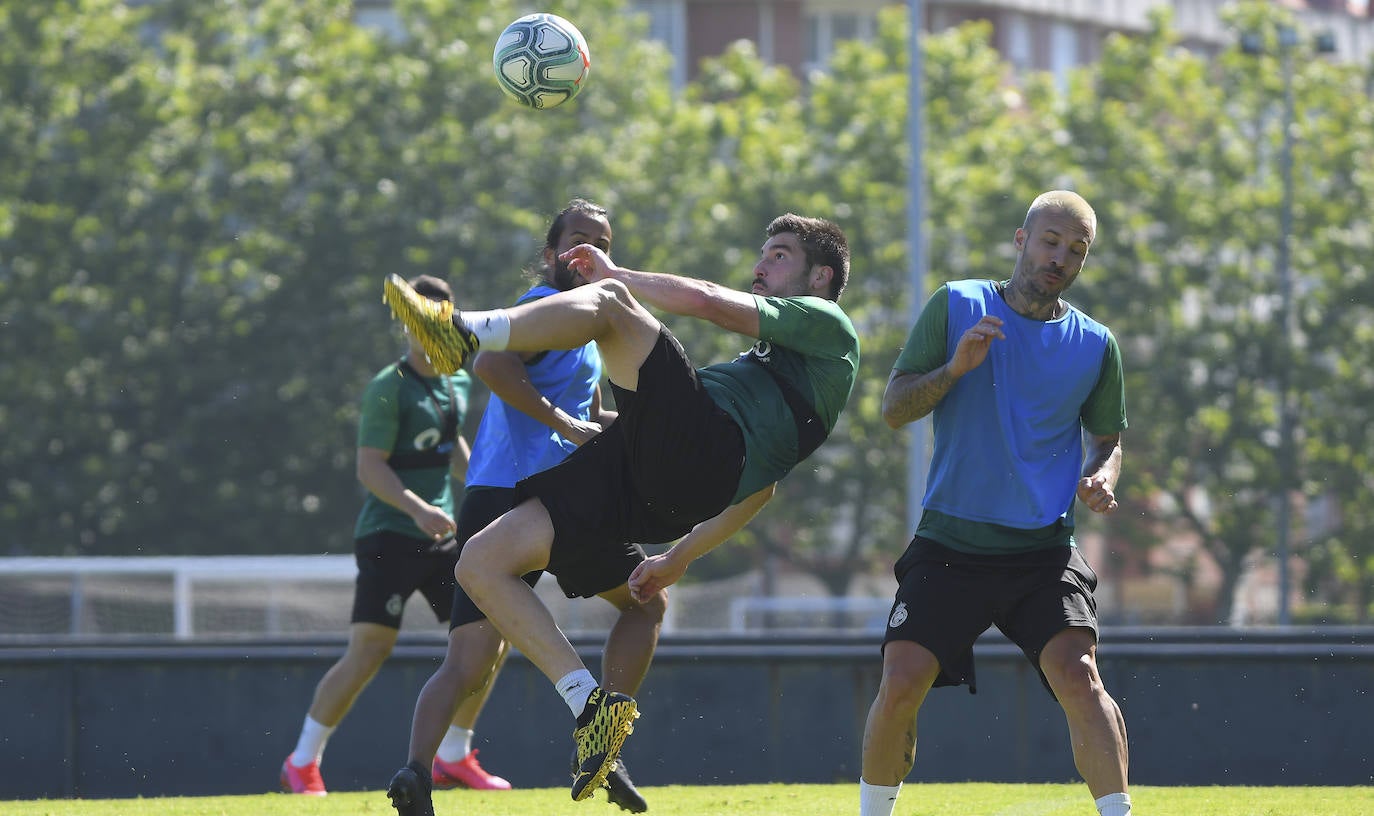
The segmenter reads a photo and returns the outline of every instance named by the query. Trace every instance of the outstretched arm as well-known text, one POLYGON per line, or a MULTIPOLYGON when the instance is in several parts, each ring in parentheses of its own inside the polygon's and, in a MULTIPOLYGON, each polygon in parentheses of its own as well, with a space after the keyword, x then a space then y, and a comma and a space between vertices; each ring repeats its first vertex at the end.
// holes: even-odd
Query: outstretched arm
POLYGON ((760 326, 757 305, 753 295, 708 281, 674 275, 644 272, 616 266, 603 251, 585 243, 559 255, 588 281, 612 279, 622 282, 638 300, 665 312, 707 320, 724 329, 757 338, 760 326))
POLYGON ((746 525, 774 495, 776 482, 764 488, 740 502, 727 508, 715 517, 700 523, 662 555, 649 557, 635 569, 627 581, 633 597, 642 603, 681 578, 690 563, 727 540, 746 525))

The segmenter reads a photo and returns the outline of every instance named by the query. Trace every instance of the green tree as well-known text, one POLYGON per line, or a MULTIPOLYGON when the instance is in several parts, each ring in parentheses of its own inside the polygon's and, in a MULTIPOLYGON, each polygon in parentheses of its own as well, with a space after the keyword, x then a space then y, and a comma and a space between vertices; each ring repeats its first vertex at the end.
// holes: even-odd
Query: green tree
POLYGON ((6 531, 3 547, 10 552, 73 550, 117 526, 123 502, 138 503, 143 491, 116 472, 115 456, 129 460, 138 452, 126 427, 139 420, 132 396, 141 385, 109 376, 108 363, 92 350, 142 355, 150 338, 115 325, 122 320, 136 321, 141 302, 130 303, 112 279, 112 260, 134 240, 126 213, 140 202, 141 193, 128 178, 110 178, 147 148, 162 120, 156 67, 138 38, 142 13, 113 0, 83 0, 39 5, 9 2, 0 5, 0 286, 0 345, 5 395, 0 420, 9 431, 0 455, 4 481, 0 518, 6 531))
POLYGON ((628 140, 613 128, 635 123, 608 112, 641 110, 649 118, 669 100, 665 59, 609 1, 573 4, 568 15, 609 21, 597 31, 605 56, 599 93, 555 111, 525 111, 501 96, 491 76, 490 43, 517 11, 513 4, 416 2, 397 5, 412 36, 394 42, 352 23, 348 7, 322 0, 223 0, 167 2, 132 11, 117 2, 56 3, 39 10, 3 2, 7 86, 0 110, 8 123, 3 218, 4 345, 6 390, 19 396, 5 405, 31 432, 3 453, 6 482, 0 510, 8 550, 15 553, 254 552, 346 550, 360 494, 351 473, 356 398, 367 377, 402 346, 378 299, 383 273, 446 275, 472 300, 504 303, 520 286, 516 271, 534 259, 548 219, 572 194, 600 198, 620 180, 651 175, 615 154, 628 140))
MULTIPOLYGON (((1275 258, 1281 185, 1277 161, 1282 124, 1278 104, 1282 81, 1277 60, 1228 52, 1212 64, 1177 47, 1163 14, 1148 37, 1111 39, 1091 81, 1082 76, 1070 88, 1064 124, 1088 174, 1083 190, 1099 203, 1104 233, 1095 264, 1105 270, 1101 308, 1125 344, 1132 427, 1127 433, 1126 508, 1118 526, 1139 542, 1189 534, 1222 570, 1222 584, 1210 613, 1214 620, 1229 621, 1236 584, 1255 558, 1274 551, 1275 494, 1280 485, 1277 373, 1287 354, 1280 322, 1275 258)), ((1308 134, 1323 131, 1324 105, 1335 105, 1332 69, 1316 60, 1295 59, 1299 129, 1294 158, 1298 167, 1294 266, 1305 290, 1330 281, 1343 291, 1328 251, 1304 236, 1359 231, 1354 210, 1319 203, 1360 198, 1347 156, 1330 156, 1308 134)), ((1303 396, 1299 436, 1307 450, 1332 382, 1330 360, 1344 357, 1345 339, 1323 329, 1324 315, 1304 306, 1300 337, 1325 336, 1326 363, 1305 351, 1292 358, 1295 386, 1303 396)), ((1242 4, 1231 23, 1239 30, 1294 24, 1289 15, 1266 4, 1242 4)), ((1308 494, 1324 493, 1304 467, 1298 475, 1308 494)), ((1335 445, 1347 462, 1359 458, 1343 439, 1335 445)), ((1368 320, 1368 311, 1352 301, 1349 319, 1368 320)), ((1347 378, 1346 385, 1367 397, 1367 390, 1347 378)), ((1362 429, 1352 442, 1369 441, 1362 429)))
MULTIPOLYGON (((1084 282, 1069 298, 1114 329, 1126 354, 1130 418, 1122 514, 1082 522, 1133 561, 1179 536, 1192 539, 1226 576, 1207 619, 1227 620, 1237 580, 1273 550, 1276 489, 1292 483, 1300 512, 1293 533, 1312 607, 1367 621, 1374 598, 1368 365, 1374 342, 1368 267, 1374 138, 1371 70, 1297 57, 1293 253, 1298 324, 1291 350, 1275 318, 1282 76, 1279 59, 1228 52, 1211 62, 1180 48, 1163 14, 1144 37, 1109 39, 1100 62, 1059 82, 1034 74, 1013 83, 983 24, 924 37, 927 291, 910 292, 906 215, 907 34, 904 8, 886 9, 876 40, 842 46, 824 74, 801 81, 739 44, 678 93, 670 91, 668 57, 616 0, 576 0, 551 10, 575 20, 596 20, 588 91, 558 110, 526 111, 502 96, 490 74, 491 41, 522 10, 511 2, 397 0, 398 38, 355 25, 347 7, 324 0, 176 0, 130 7, 114 0, 60 0, 40 7, 0 0, 0 390, 0 421, 13 431, 0 451, 0 548, 12 554, 347 551, 360 492, 352 473, 356 398, 368 376, 402 348, 378 298, 383 274, 439 274, 453 281, 464 305, 505 304, 523 287, 517 270, 534 262, 549 217, 576 194, 612 207, 617 261, 742 286, 769 219, 788 210, 834 218, 850 235, 854 273, 843 303, 860 330, 864 361, 851 403, 827 445, 785 481, 774 504, 731 545, 692 571, 695 579, 780 560, 815 576, 836 596, 890 562, 911 534, 905 516, 906 435, 885 428, 880 397, 915 310, 944 280, 1009 275, 1013 233, 1031 196, 1051 186, 1074 186, 1098 206, 1102 229, 1084 282), (1277 370, 1289 359, 1299 403, 1299 472, 1286 479, 1277 454, 1277 370)), ((728 359, 748 342, 695 321, 664 317, 699 363, 728 359)), ((1272 32, 1295 18, 1268 3, 1244 2, 1228 12, 1233 29, 1272 32)))

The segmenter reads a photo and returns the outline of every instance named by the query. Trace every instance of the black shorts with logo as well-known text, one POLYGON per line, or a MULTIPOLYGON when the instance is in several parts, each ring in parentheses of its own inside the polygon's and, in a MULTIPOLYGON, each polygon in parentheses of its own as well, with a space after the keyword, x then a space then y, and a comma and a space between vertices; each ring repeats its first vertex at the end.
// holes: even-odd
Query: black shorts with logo
POLYGON ((421 591, 439 622, 447 621, 456 585, 454 569, 457 559, 456 552, 434 553, 430 542, 391 531, 380 531, 355 540, 355 559, 358 567, 351 621, 355 623, 373 623, 399 629, 405 604, 414 592, 421 591))
POLYGON ((547 571, 556 575, 567 597, 590 597, 623 584, 645 554, 637 543, 662 544, 681 538, 698 523, 715 516, 731 504, 743 469, 745 448, 741 428, 707 394, 679 342, 664 328, 655 346, 641 366, 637 391, 628 391, 612 384, 618 411, 617 421, 558 465, 517 483, 515 504, 537 496, 548 512, 556 532, 547 571))
POLYGON ((1039 655, 1051 638, 1068 628, 1083 627, 1099 633, 1093 594, 1098 578, 1076 547, 1063 546, 1006 555, 971 554, 951 549, 933 540, 917 535, 893 568, 899 585, 889 617, 884 642, 909 641, 922 645, 935 655, 941 666, 935 686, 968 684, 971 693, 977 693, 972 648, 977 637, 994 625, 1024 652, 1048 691, 1049 687, 1039 666, 1039 655))

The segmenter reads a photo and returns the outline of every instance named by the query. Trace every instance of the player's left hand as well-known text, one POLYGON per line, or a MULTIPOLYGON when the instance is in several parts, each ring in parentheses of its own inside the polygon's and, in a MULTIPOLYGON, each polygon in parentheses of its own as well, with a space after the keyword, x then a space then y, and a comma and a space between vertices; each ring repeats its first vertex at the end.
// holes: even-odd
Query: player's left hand
POLYGON ((1102 476, 1082 477, 1077 488, 1077 496, 1091 511, 1103 514, 1109 514, 1115 512, 1119 506, 1114 494, 1113 488, 1102 476))
POLYGON ((633 598, 640 603, 644 603, 661 591, 679 580, 685 572, 685 567, 679 567, 664 555, 657 555, 648 558, 637 566, 630 576, 627 583, 633 598))

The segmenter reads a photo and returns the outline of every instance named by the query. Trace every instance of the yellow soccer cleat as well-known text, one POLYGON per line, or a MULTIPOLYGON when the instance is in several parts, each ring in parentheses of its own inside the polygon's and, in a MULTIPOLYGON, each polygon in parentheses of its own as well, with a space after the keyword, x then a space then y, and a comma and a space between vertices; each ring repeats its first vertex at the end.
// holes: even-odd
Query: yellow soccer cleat
POLYGON ((393 316, 401 321, 413 337, 417 339, 438 374, 447 375, 457 372, 471 355, 477 351, 479 344, 477 337, 461 323, 458 311, 450 301, 430 299, 416 293, 406 280, 392 273, 385 279, 383 300, 391 309, 393 316))
POLYGON ((625 739, 633 730, 633 722, 639 716, 635 700, 627 695, 606 691, 599 687, 593 690, 573 734, 577 753, 577 765, 570 792, 574 801, 581 801, 589 797, 605 783, 608 774, 616 764, 625 739))

